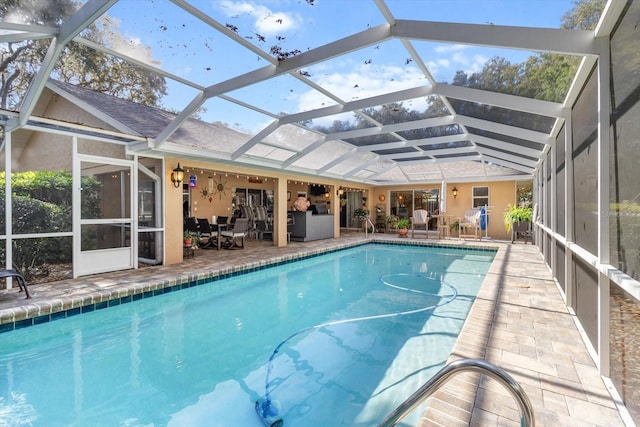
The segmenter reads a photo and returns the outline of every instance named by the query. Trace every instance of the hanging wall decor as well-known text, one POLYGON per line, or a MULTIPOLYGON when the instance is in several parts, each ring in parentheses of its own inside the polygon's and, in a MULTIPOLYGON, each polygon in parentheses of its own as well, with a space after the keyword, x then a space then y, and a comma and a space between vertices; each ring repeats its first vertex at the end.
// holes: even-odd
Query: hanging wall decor
POLYGON ((222 178, 220 175, 218 183, 214 183, 213 195, 218 194, 221 201, 223 195, 227 196, 226 191, 226 181, 222 182, 222 178))
POLYGON ((215 187, 214 184, 214 180, 213 176, 209 176, 207 180, 207 186, 203 188, 200 192, 203 198, 208 199, 208 200, 211 204, 213 200, 214 191, 215 187))

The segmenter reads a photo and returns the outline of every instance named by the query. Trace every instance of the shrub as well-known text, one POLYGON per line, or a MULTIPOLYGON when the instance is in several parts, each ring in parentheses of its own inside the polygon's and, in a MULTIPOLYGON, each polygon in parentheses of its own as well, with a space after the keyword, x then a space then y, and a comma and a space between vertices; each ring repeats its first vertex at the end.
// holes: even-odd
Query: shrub
MULTIPOLYGON (((72 231, 72 176, 69 172, 35 171, 12 173, 12 234, 32 234, 66 232, 72 231)), ((41 238, 14 239, 12 265, 29 279, 35 268, 48 264, 72 263, 72 237, 55 237, 41 238)), ((82 218, 100 218, 100 182, 93 177, 82 177, 82 218)), ((6 216, 4 187, 6 178, 5 172, 0 172, 0 228, 4 233, 6 216)), ((5 257, 5 248, 3 244, 0 248, 0 257, 5 257)))
POLYGON ((504 224, 507 232, 511 232, 513 223, 526 222, 532 222, 532 211, 531 207, 517 206, 509 204, 507 209, 504 214, 504 224))

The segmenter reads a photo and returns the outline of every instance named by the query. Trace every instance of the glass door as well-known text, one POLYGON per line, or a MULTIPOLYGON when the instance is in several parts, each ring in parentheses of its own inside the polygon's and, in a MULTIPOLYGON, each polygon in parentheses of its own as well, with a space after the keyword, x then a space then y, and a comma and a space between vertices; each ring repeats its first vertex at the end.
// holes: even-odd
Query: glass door
POLYGON ((132 181, 133 161, 79 155, 80 165, 80 185, 79 204, 79 212, 74 213, 79 216, 78 228, 74 234, 76 240, 74 247, 80 250, 74 250, 74 276, 78 276, 131 268, 134 266, 134 260, 132 236, 137 237, 132 231, 132 216, 133 206, 132 191, 133 185, 132 181))

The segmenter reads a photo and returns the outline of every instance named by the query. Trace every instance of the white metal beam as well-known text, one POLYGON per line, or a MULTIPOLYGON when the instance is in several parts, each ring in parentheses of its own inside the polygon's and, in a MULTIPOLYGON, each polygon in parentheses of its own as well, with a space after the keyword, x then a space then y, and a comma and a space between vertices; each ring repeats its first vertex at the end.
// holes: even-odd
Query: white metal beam
POLYGON ((553 143, 554 141, 549 134, 498 123, 462 115, 456 115, 455 121, 462 125, 476 128, 513 137, 541 144, 549 145, 553 143))
POLYGON ((428 41, 434 41, 481 46, 488 46, 542 52, 547 52, 577 55, 594 55, 598 52, 594 42, 594 31, 542 28, 471 24, 436 22, 430 21, 396 20, 392 31, 394 37, 428 41))
POLYGON ((432 95, 433 89, 427 85, 414 88, 391 92, 371 97, 348 102, 343 105, 325 107, 305 112, 290 114, 281 118, 283 124, 288 123, 305 121, 330 115, 337 114, 374 107, 389 103, 405 101, 409 99, 417 98, 432 95))
POLYGON ((483 147, 477 147, 476 149, 479 153, 497 158, 524 165, 535 169, 538 165, 539 162, 534 160, 510 154, 495 150, 488 149, 483 147))
POLYGON ((513 110, 551 117, 562 117, 562 104, 505 94, 478 89, 438 83, 432 93, 444 96, 477 103, 502 107, 513 110))
POLYGON ((259 143, 270 134, 277 129, 280 125, 279 121, 275 120, 259 132, 248 141, 239 148, 232 153, 231 157, 232 161, 237 159, 244 154, 253 147, 259 143))
POLYGON ((326 164, 317 170, 317 174, 322 174, 336 165, 352 157, 358 153, 355 149, 352 149, 338 157, 332 161, 326 164))
POLYGON ((534 168, 530 168, 523 165, 511 162, 498 158, 489 156, 485 156, 485 161, 507 167, 512 169, 519 170, 528 174, 533 174, 535 170, 534 168))
POLYGON ((502 149, 507 150, 515 154, 522 154, 529 157, 537 158, 539 159, 543 154, 543 150, 536 150, 511 143, 490 138, 482 136, 474 135, 469 134, 469 137, 475 141, 479 143, 493 147, 502 149))

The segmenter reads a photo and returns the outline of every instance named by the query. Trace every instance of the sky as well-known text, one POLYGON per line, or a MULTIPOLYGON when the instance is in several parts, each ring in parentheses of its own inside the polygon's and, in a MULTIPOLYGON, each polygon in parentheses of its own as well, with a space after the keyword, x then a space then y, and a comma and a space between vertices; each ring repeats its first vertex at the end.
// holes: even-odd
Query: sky
MULTIPOLYGON (((167 0, 121 0, 107 12, 114 30, 123 35, 123 41, 116 37, 106 41, 114 49, 158 66, 164 70, 207 87, 268 65, 266 61, 177 7, 167 0)), ((194 0, 189 3, 223 25, 233 29, 241 40, 267 50, 276 44, 286 52, 297 50, 302 52, 385 23, 381 13, 372 0, 315 0, 312 5, 303 0, 234 1, 227 0, 194 0)), ((338 94, 345 102, 390 91, 427 84, 425 76, 411 60, 410 56, 399 41, 391 41, 347 54, 304 70, 313 82, 338 94)), ((559 28, 563 14, 574 6, 572 0, 387 0, 387 7, 397 19, 422 20, 481 24, 559 28)), ((512 62, 520 62, 534 53, 437 43, 415 42, 414 46, 425 62, 436 81, 450 81, 458 69, 468 73, 481 70, 485 62, 494 56, 501 56, 512 62)), ((229 94, 242 102, 253 103, 272 113, 295 113, 336 103, 291 77, 283 77, 229 94)), ((202 118, 208 121, 218 121, 252 133, 274 119, 265 115, 251 112, 215 98, 207 101, 202 118)), ((168 81, 169 93, 162 101, 164 107, 181 111, 198 92, 182 84, 168 81)))

